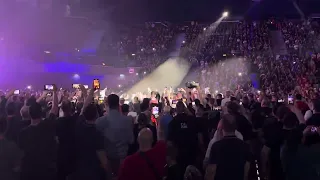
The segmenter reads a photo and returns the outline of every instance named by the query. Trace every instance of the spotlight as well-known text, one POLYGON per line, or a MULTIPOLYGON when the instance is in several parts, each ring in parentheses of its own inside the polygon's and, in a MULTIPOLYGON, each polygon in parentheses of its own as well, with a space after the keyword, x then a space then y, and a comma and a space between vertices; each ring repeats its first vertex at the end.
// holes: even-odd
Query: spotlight
POLYGON ((223 12, 222 16, 225 17, 226 17, 230 14, 226 11, 224 12, 223 12))
POLYGON ((135 56, 134 52, 132 55, 133 56, 135 56))
POLYGON ((182 41, 183 45, 185 42, 186 41, 182 41))
POLYGON ((31 85, 28 85, 27 88, 28 89, 30 90, 32 87, 31 85))
POLYGON ((216 90, 215 93, 218 94, 218 90, 216 90))
POLYGON ((101 64, 104 66, 107 64, 103 63, 101 64))
POLYGON ((52 53, 49 51, 44 51, 44 53, 48 54, 52 53))
POLYGON ((238 76, 242 76, 242 73, 240 72, 239 71, 238 76))
POLYGON ((146 74, 146 72, 143 73, 146 74))
POLYGON ((121 86, 122 85, 118 85, 119 89, 121 86))
POLYGON ((204 32, 206 29, 207 28, 203 28, 204 32))
POLYGON ((136 73, 137 77, 139 74, 140 73, 136 73))

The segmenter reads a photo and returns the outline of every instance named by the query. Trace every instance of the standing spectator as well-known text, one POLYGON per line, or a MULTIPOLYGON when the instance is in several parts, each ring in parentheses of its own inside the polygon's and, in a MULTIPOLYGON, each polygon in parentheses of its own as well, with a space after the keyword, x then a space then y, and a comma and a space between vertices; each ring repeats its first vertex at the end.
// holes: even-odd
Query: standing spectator
POLYGON ((21 125, 21 130, 25 128, 30 125, 31 122, 29 112, 29 107, 27 106, 23 106, 20 111, 21 117, 22 118, 21 125))
POLYGON ((63 113, 63 117, 58 118, 57 122, 57 126, 56 135, 57 135, 59 144, 58 149, 58 159, 57 163, 58 173, 58 179, 61 180, 65 180, 68 175, 74 170, 75 162, 75 151, 76 153, 75 144, 75 130, 77 117, 73 116, 72 113, 72 104, 70 101, 66 100, 61 102, 61 109, 63 113))
POLYGON ((252 124, 247 120, 245 116, 243 116, 240 112, 240 107, 237 103, 233 102, 229 102, 227 105, 227 109, 229 114, 232 114, 235 118, 236 119, 237 127, 236 129, 242 134, 243 138, 244 141, 248 141, 251 140, 252 136, 252 124))
POLYGON ((313 115, 306 121, 306 125, 311 126, 316 126, 316 127, 320 126, 320 100, 318 99, 314 100, 313 100, 312 104, 313 108, 313 115))
POLYGON ((309 109, 309 108, 308 104, 303 101, 302 99, 302 95, 300 94, 296 94, 295 98, 296 98, 295 104, 296 102, 296 107, 301 111, 304 116, 305 114, 309 109))
POLYGON ((19 175, 17 171, 18 168, 20 164, 19 164, 22 157, 22 153, 18 147, 14 142, 10 141, 5 138, 4 134, 7 128, 7 121, 3 118, 1 118, 0 121, 0 160, 1 158, 0 165, 0 175, 1 179, 6 180, 17 180, 19 179, 19 175))
POLYGON ((231 179, 242 179, 247 180, 248 176, 251 159, 251 155, 249 146, 244 142, 236 137, 235 133, 237 124, 234 116, 226 114, 228 115, 224 115, 222 119, 223 139, 213 144, 211 148, 210 156, 209 160, 209 164, 206 170, 205 180, 209 180, 216 179, 214 180, 231 179))
POLYGON ((102 132, 105 138, 105 143, 107 154, 108 159, 113 173, 116 174, 122 161, 124 160, 128 152, 128 148, 129 144, 133 143, 133 130, 132 121, 129 117, 122 115, 119 111, 119 96, 114 94, 110 94, 107 99, 109 108, 109 113, 105 116, 98 118, 96 122, 96 126, 98 130, 102 132))
POLYGON ((119 176, 118 180, 129 180, 133 179, 146 180, 161 180, 164 175, 165 171, 164 167, 166 163, 166 146, 165 142, 159 141, 152 149, 153 137, 153 133, 149 128, 145 128, 140 131, 138 136, 139 150, 138 152, 132 155, 127 157, 124 161, 121 167, 119 172, 119 176))
POLYGON ((8 122, 6 134, 5 134, 7 139, 16 143, 17 143, 18 139, 18 135, 21 129, 21 118, 16 115, 16 108, 17 110, 16 103, 14 102, 9 102, 6 107, 7 120, 8 122))
POLYGON ((176 146, 178 150, 178 154, 177 161, 181 167, 183 172, 188 165, 195 165, 196 161, 197 153, 199 149, 204 145, 200 145, 201 134, 198 131, 196 122, 195 117, 186 115, 187 111, 185 106, 184 106, 183 102, 179 101, 176 105, 176 111, 177 115, 173 118, 168 127, 168 141, 176 146))
POLYGON ((230 101, 231 95, 231 91, 226 91, 226 96, 223 100, 222 98, 221 106, 225 106, 226 103, 230 101))
POLYGON ((24 151, 24 156, 22 160, 21 169, 21 180, 31 180, 29 179, 37 180, 41 180, 45 179, 50 180, 56 178, 56 155, 57 145, 55 137, 56 135, 56 118, 58 114, 58 99, 56 89, 54 85, 53 96, 53 101, 51 109, 48 118, 42 121, 42 106, 38 103, 30 104, 29 111, 31 119, 31 125, 26 128, 22 130, 19 136, 19 147, 24 151))
POLYGON ((134 153, 139 149, 139 145, 137 141, 137 138, 139 133, 142 129, 147 128, 151 130, 153 134, 153 142, 152 146, 153 144, 154 146, 157 141, 157 131, 156 127, 153 126, 148 123, 148 121, 147 116, 143 113, 141 113, 138 117, 137 119, 138 123, 136 124, 134 124, 133 132, 134 134, 134 143, 129 146, 129 149, 128 154, 130 155, 134 153))
POLYGON ((124 116, 128 116, 129 110, 130 106, 129 108, 129 105, 125 104, 122 104, 121 107, 121 112, 124 116))
POLYGON ((96 120, 98 116, 97 106, 95 104, 91 103, 93 95, 94 90, 92 89, 89 94, 85 101, 82 111, 83 118, 83 122, 79 123, 76 128, 75 132, 76 162, 76 169, 75 174, 70 178, 76 180, 84 180, 88 179, 97 180, 101 180, 106 179, 108 171, 107 162, 107 158, 104 145, 104 138, 101 132, 96 129, 96 120))
POLYGON ((165 105, 163 114, 160 119, 159 126, 161 126, 159 130, 160 132, 158 133, 163 133, 163 136, 167 138, 168 136, 168 126, 172 119, 173 118, 171 114, 170 115, 171 108, 170 106, 166 106, 165 105))

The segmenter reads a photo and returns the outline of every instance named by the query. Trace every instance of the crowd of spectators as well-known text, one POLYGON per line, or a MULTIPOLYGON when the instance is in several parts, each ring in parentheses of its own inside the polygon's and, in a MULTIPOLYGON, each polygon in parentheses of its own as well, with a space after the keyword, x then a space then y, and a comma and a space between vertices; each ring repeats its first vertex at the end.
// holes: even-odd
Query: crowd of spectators
POLYGON ((194 23, 190 25, 157 24, 131 30, 129 34, 124 34, 116 44, 117 53, 128 56, 137 62, 148 68, 150 72, 167 59, 166 55, 174 43, 175 36, 185 32, 185 38, 179 47, 181 56, 197 66, 199 73, 198 85, 181 89, 177 92, 151 92, 144 98, 120 98, 117 94, 108 93, 102 102, 94 87, 87 89, 82 86, 74 92, 59 90, 54 86, 50 92, 37 93, 23 92, 16 94, 12 91, 2 94, 0 104, 0 179, 11 180, 36 180, 111 179, 126 180, 133 179, 146 180, 175 179, 198 180, 229 179, 312 180, 319 179, 320 149, 320 101, 318 93, 317 69, 319 58, 314 44, 319 34, 312 24, 307 22, 301 23, 269 21, 267 22, 235 22, 221 23, 214 32, 207 33, 211 27, 194 23), (288 55, 279 55, 272 53, 270 33, 272 23, 281 31, 288 49, 288 55), (251 74, 257 74, 261 87, 254 90, 251 74), (256 68, 246 68, 249 65, 256 68))

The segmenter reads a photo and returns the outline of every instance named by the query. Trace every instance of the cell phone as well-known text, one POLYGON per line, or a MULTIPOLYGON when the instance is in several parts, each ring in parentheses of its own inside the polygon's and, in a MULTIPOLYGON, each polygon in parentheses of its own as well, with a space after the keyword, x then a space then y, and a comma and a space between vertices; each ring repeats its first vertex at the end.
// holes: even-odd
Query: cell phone
POLYGON ((220 106, 216 107, 215 106, 214 110, 219 110, 217 111, 221 110, 221 107, 220 106))
POLYGON ((285 101, 283 99, 279 99, 278 102, 279 103, 283 103, 285 101))
POLYGON ((72 84, 72 88, 75 89, 79 89, 80 88, 80 84, 72 84))
POLYGON ((312 127, 311 130, 311 132, 314 132, 312 133, 317 132, 317 127, 312 127))
POLYGON ((99 97, 98 100, 100 104, 104 102, 104 97, 99 97))
POLYGON ((155 106, 152 108, 152 114, 154 115, 158 115, 159 113, 159 107, 155 106))
POLYGON ((88 89, 90 87, 87 85, 83 85, 85 89, 88 89))
POLYGON ((100 89, 100 84, 99 79, 94 79, 93 82, 93 86, 95 90, 100 89))
POLYGON ((53 85, 51 84, 49 85, 44 85, 44 90, 50 90, 48 91, 53 90, 53 85))
POLYGON ((20 94, 20 90, 15 90, 14 93, 14 95, 19 95, 20 94))
POLYGON ((293 101, 293 97, 290 93, 288 96, 288 104, 293 104, 294 102, 293 101))
POLYGON ((195 106, 195 102, 192 102, 192 106, 195 106))

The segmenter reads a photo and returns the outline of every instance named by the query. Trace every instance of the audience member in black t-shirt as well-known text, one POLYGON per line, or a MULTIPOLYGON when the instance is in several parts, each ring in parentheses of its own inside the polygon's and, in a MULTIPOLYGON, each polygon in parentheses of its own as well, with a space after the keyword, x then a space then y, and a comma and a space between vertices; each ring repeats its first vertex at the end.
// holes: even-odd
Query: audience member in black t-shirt
POLYGON ((245 141, 251 140, 253 132, 252 131, 252 125, 246 118, 246 117, 241 114, 240 113, 240 107, 237 103, 233 102, 229 102, 227 105, 228 113, 232 114, 235 117, 237 125, 237 131, 238 131, 242 134, 244 142, 245 141))
POLYGON ((58 149, 58 159, 57 163, 58 173, 58 180, 65 180, 68 175, 73 171, 75 164, 75 151, 76 153, 75 144, 75 129, 77 121, 77 117, 72 116, 72 103, 66 100, 61 102, 61 108, 63 112, 63 117, 58 118, 57 123, 56 136, 57 134, 59 144, 58 149))
POLYGON ((77 123, 75 133, 76 160, 75 173, 69 177, 70 179, 79 180, 85 180, 89 179, 96 180, 105 180, 107 171, 108 171, 107 162, 108 161, 106 156, 104 144, 104 138, 102 134, 96 129, 95 122, 98 117, 98 112, 96 104, 91 103, 93 98, 94 88, 92 88, 89 93, 84 103, 80 118, 84 121, 77 123))
POLYGON ((19 137, 19 145, 24 153, 21 166, 21 180, 31 180, 29 179, 38 180, 48 179, 47 180, 55 179, 56 175, 56 144, 57 146, 55 137, 56 133, 56 118, 58 114, 58 100, 56 91, 56 87, 54 86, 52 107, 48 118, 42 121, 42 108, 40 104, 36 103, 32 104, 29 108, 29 111, 31 119, 31 125, 21 131, 19 137))
POLYGON ((6 107, 7 121, 8 121, 7 130, 5 135, 7 140, 13 141, 13 142, 17 143, 18 139, 19 132, 21 131, 21 119, 20 117, 16 115, 16 103, 14 102, 9 102, 6 107))
POLYGON ((280 138, 282 138, 281 151, 280 155, 282 163, 282 168, 285 174, 293 169, 294 166, 292 166, 295 162, 293 161, 297 151, 298 147, 301 143, 303 135, 303 130, 305 126, 299 126, 299 124, 297 124, 298 119, 296 115, 292 112, 288 112, 285 116, 283 120, 283 128, 282 133, 280 138))
POLYGON ((320 101, 318 98, 317 100, 313 100, 312 104, 313 106, 313 115, 306 121, 306 125, 308 126, 312 126, 319 127, 320 125, 320 101))
POLYGON ((197 151, 199 147, 200 142, 199 139, 201 139, 201 135, 198 131, 196 122, 195 117, 187 115, 188 112, 186 108, 183 103, 184 102, 179 101, 176 105, 176 112, 177 114, 168 125, 168 141, 172 143, 177 147, 178 151, 178 155, 177 160, 179 165, 180 164, 183 170, 189 165, 195 165, 196 161, 197 151))
POLYGON ((240 180, 247 179, 252 158, 249 145, 244 142, 236 137, 235 133, 237 125, 235 117, 233 115, 227 114, 222 117, 223 138, 212 145, 209 160, 209 164, 206 170, 205 179, 208 180, 227 180, 225 179, 240 180))

